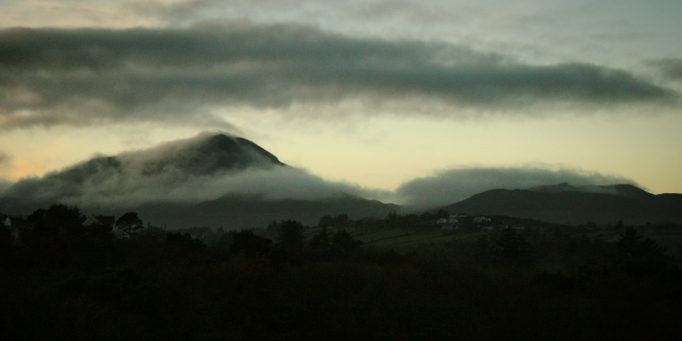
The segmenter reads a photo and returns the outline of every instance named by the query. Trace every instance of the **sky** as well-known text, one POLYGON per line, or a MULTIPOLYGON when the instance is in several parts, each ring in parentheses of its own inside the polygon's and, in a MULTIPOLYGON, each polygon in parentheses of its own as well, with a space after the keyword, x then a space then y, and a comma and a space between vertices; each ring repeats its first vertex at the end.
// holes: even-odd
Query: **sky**
POLYGON ((491 0, 409 1, 405 0, 325 1, 176 0, 172 1, 28 0, 0 0, 0 183, 43 174, 98 155, 107 155, 218 130, 249 138, 288 163, 324 179, 388 191, 409 189, 414 179, 437 179, 451 173, 466 181, 467 169, 494 169, 563 170, 631 181, 654 193, 682 192, 682 133, 682 46, 680 42, 682 1, 584 0, 491 0))

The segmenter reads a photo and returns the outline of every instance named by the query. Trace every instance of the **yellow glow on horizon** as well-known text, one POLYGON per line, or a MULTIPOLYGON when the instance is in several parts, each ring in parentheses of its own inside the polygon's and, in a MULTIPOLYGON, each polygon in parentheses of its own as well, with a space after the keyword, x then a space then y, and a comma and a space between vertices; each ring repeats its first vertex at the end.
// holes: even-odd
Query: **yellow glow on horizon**
MULTIPOLYGON (((275 115, 256 117, 246 113, 232 116, 232 121, 239 127, 246 127, 240 134, 254 141, 290 165, 304 168, 314 174, 333 181, 344 181, 367 187, 391 190, 409 180, 451 168, 473 166, 505 167, 544 164, 625 177, 634 180, 651 192, 682 192, 682 161, 675 146, 682 146, 682 137, 677 131, 682 124, 682 117, 671 115, 654 116, 648 119, 626 118, 616 122, 599 117, 568 117, 549 119, 510 119, 457 121, 449 119, 386 116, 362 117, 362 122, 353 120, 330 122, 311 120, 288 121, 275 115)), ((94 127, 18 130, 0 135, 0 150, 11 156, 10 161, 0 169, 0 178, 13 181, 29 176, 38 176, 92 157, 97 154, 115 154, 122 151, 150 147, 159 143, 193 136, 203 129, 187 127, 156 127, 152 125, 138 125, 134 127, 98 128, 94 127)))

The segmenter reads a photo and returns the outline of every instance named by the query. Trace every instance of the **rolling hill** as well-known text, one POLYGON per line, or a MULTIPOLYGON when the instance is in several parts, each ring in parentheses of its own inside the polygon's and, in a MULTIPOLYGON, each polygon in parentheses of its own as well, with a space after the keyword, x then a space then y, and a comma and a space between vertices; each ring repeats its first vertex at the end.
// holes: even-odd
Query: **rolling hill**
POLYGON ((483 192, 444 208, 449 211, 471 214, 491 214, 536 219, 556 223, 576 225, 591 222, 599 224, 614 224, 620 220, 628 224, 665 223, 682 223, 682 194, 666 194, 654 195, 632 185, 590 186, 573 186, 563 183, 558 185, 537 187, 529 189, 497 189, 483 192))

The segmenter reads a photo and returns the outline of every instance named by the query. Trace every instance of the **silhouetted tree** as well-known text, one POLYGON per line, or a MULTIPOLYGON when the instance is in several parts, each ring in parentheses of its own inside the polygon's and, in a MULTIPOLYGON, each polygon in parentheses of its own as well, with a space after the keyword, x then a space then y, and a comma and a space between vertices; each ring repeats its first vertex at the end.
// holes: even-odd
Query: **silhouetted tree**
POLYGON ((205 244, 200 240, 193 237, 188 233, 170 232, 166 234, 166 241, 170 246, 186 249, 200 249, 205 247, 205 244))
POLYGON ((122 231, 130 235, 143 228, 144 228, 143 222, 138 216, 137 212, 127 212, 118 218, 116 222, 116 227, 122 231))
POLYGON ((318 223, 318 226, 321 227, 328 227, 333 226, 333 219, 330 215, 326 215, 322 217, 321 217, 318 223))
POLYGON ((70 249, 77 239, 83 236, 84 232, 82 224, 85 220, 79 209, 75 207, 70 207, 60 204, 55 204, 46 209, 38 209, 26 218, 32 227, 28 232, 22 234, 23 243, 37 251, 45 253, 56 253, 60 252, 59 250, 70 249))
POLYGON ((319 232, 311 239, 310 244, 311 248, 315 249, 316 250, 325 250, 329 248, 330 246, 329 234, 327 230, 327 227, 321 227, 319 232))
POLYGON ((627 270, 636 274, 655 273, 660 271, 666 267, 670 261, 670 257, 666 254, 664 249, 651 239, 645 238, 638 234, 635 228, 630 227, 625 230, 617 244, 619 255, 618 261, 625 266, 627 270))
POLYGON ((273 248, 271 240, 260 236, 255 235, 252 231, 247 230, 243 230, 233 234, 231 240, 229 248, 231 253, 236 254, 244 254, 248 256, 264 256, 269 254, 273 248))
POLYGON ((302 224, 296 221, 291 220, 287 220, 282 223, 279 230, 278 241, 281 248, 291 255, 295 254, 299 254, 303 249, 304 243, 304 235, 303 237, 304 228, 302 224))
POLYGON ((26 218, 33 226, 33 232, 39 233, 78 234, 82 233, 83 226, 82 225, 85 220, 85 218, 77 207, 71 207, 61 204, 55 204, 46 209, 38 209, 26 218))
POLYGON ((319 227, 345 227, 350 225, 351 221, 348 215, 346 213, 335 216, 326 215, 321 218, 318 224, 319 227))
POLYGON ((105 248, 99 248, 99 241, 106 239, 109 235, 104 235, 100 229, 89 229, 83 226, 85 218, 77 207, 70 207, 60 204, 55 204, 46 209, 39 209, 29 215, 27 219, 32 228, 21 234, 22 242, 31 250, 31 254, 37 262, 47 265, 85 264, 92 261, 100 251, 105 251, 105 248))
POLYGON ((332 240, 331 246, 333 251, 338 254, 351 254, 360 251, 362 245, 362 241, 354 239, 352 237, 347 231, 342 230, 335 233, 332 240))

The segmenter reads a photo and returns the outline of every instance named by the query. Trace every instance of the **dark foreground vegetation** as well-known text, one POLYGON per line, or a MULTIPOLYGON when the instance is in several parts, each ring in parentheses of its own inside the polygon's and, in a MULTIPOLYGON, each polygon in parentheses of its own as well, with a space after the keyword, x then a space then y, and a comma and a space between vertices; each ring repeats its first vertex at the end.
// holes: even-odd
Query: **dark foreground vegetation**
MULTIPOLYGON (((34 212, 16 232, 3 227, 0 233, 0 327, 3 339, 420 339, 675 339, 682 336, 682 276, 677 259, 651 239, 644 238, 634 229, 620 226, 614 241, 599 238, 587 228, 515 230, 508 228, 469 233, 461 242, 396 251, 389 247, 378 248, 357 239, 367 228, 384 229, 410 222, 395 215, 369 222, 350 221, 347 217, 324 217, 316 227, 305 227, 295 221, 277 222, 264 231, 213 232, 211 238, 197 239, 188 233, 168 232, 152 227, 144 227, 135 214, 127 214, 116 223, 124 234, 113 234, 110 225, 85 223, 86 219, 78 209, 59 205, 34 212)), ((436 219, 427 215, 420 220, 436 219)))

